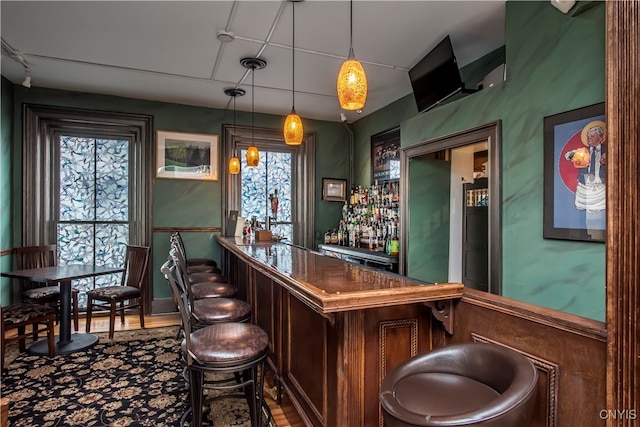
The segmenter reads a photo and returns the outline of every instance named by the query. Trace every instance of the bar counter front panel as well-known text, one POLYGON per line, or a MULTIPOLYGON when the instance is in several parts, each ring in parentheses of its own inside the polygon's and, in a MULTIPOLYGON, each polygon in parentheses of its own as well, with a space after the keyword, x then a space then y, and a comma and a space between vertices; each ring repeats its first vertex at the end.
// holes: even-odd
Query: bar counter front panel
POLYGON ((272 242, 259 242, 241 238, 219 237, 218 241, 222 246, 225 269, 230 281, 239 287, 239 295, 250 303, 253 311, 252 322, 263 328, 269 336, 272 350, 269 362, 275 384, 275 389, 285 413, 292 410, 307 426, 346 427, 383 426, 378 400, 379 385, 387 372, 400 362, 431 348, 432 311, 423 303, 456 299, 462 296, 463 285, 454 283, 433 284, 412 280, 405 277, 348 263, 316 252, 284 243, 272 242))

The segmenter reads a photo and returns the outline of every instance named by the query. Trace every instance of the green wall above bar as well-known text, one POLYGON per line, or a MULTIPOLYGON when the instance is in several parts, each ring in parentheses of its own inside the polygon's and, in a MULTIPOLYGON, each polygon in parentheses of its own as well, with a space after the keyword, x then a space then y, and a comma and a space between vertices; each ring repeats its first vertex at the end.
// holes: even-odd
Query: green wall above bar
MULTIPOLYGON (((498 120, 502 121, 502 234, 503 238, 502 283, 504 296, 603 321, 605 317, 605 246, 601 243, 543 239, 543 117, 605 101, 605 3, 575 17, 561 13, 548 2, 509 1, 506 5, 506 54, 507 81, 418 115, 412 94, 356 122, 358 181, 363 184, 369 181, 370 136, 392 126, 401 125, 401 145, 405 147, 498 120)), ((413 251, 424 257, 437 257, 429 243, 413 251)), ((422 237, 411 229, 409 237, 413 245, 422 237)), ((430 281, 429 276, 416 278, 430 281)), ((419 261, 409 259, 409 265, 419 261)))

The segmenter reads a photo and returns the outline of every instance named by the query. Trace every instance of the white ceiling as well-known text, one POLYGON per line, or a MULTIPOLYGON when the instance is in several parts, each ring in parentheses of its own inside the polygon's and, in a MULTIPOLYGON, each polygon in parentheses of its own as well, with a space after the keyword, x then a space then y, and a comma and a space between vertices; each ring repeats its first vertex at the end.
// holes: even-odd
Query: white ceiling
MULTIPOLYGON (((255 71, 255 112, 287 115, 292 105, 292 3, 288 1, 7 1, 1 0, 0 7, 2 40, 25 58, 31 70, 32 86, 105 94, 215 108, 233 108, 223 89, 240 85, 248 94, 237 99, 237 111, 251 111, 251 73, 239 63, 241 58, 258 56, 268 62, 266 68, 255 71), (216 36, 221 29, 236 34, 233 41, 223 44, 216 36)), ((408 70, 444 37, 450 35, 459 65, 463 66, 504 45, 505 1, 373 1, 355 0, 353 4, 353 46, 356 57, 363 63, 369 84, 368 98, 361 116, 354 112, 345 112, 349 123, 411 93, 408 70)), ((336 97, 336 76, 349 50, 350 2, 307 0, 295 3, 295 108, 302 118, 339 121, 341 110, 336 97)), ((25 77, 24 68, 3 49, 0 73, 14 83, 20 84, 25 77)))

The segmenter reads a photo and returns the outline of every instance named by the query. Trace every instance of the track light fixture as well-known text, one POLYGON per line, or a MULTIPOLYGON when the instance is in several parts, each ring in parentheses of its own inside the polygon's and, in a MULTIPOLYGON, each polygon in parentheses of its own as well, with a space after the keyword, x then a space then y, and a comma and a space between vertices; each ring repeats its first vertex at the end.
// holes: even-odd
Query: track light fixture
POLYGON ((27 88, 31 88, 31 71, 30 66, 25 57, 24 54, 10 46, 3 38, 1 41, 2 48, 9 53, 10 57, 20 63, 24 67, 25 75, 24 79, 21 84, 27 88))
POLYGON ((22 83, 22 86, 29 88, 31 87, 31 80, 30 69, 28 68, 26 69, 25 70, 25 77, 22 83))

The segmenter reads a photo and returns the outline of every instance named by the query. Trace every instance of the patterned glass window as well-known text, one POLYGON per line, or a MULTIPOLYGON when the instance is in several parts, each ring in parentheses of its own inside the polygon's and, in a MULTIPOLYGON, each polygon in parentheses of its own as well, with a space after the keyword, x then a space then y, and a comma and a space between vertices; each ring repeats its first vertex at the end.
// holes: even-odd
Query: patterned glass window
POLYGON ((286 239, 292 239, 292 189, 291 185, 292 169, 292 154, 286 152, 260 151, 260 161, 257 167, 248 167, 246 163, 246 150, 241 151, 241 186, 242 190, 241 207, 241 215, 245 218, 250 220, 254 215, 258 221, 264 223, 267 216, 271 216, 271 230, 286 239), (277 197, 277 203, 271 203, 275 201, 274 197, 277 197))
MULTIPOLYGON (((57 238, 60 264, 88 264, 112 266, 123 266, 129 233, 129 142, 125 140, 109 140, 69 136, 62 136, 59 145, 59 206, 57 230, 57 238)), ((73 287, 81 290, 79 301, 80 307, 86 307, 86 291, 97 287, 118 284, 120 279, 119 274, 85 279, 74 281, 73 287)))

